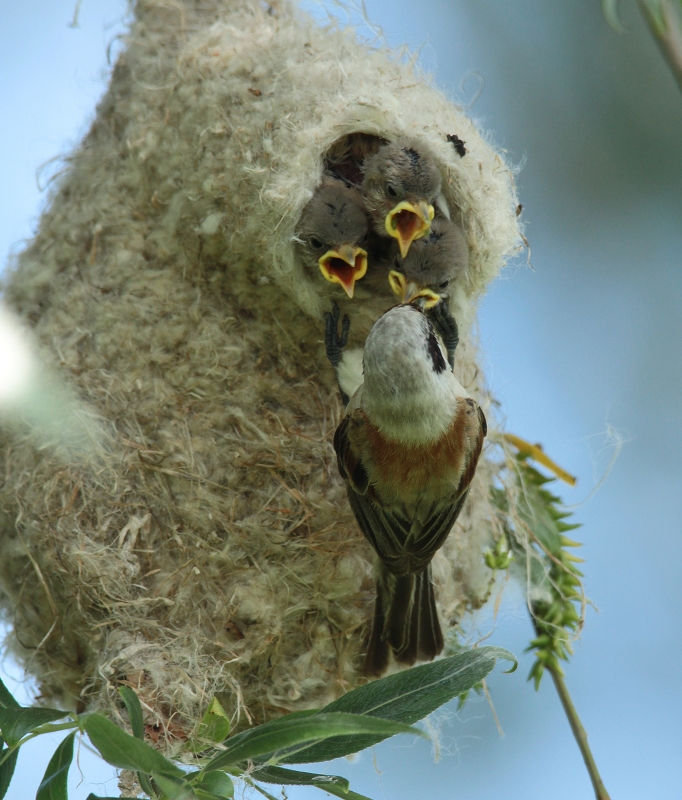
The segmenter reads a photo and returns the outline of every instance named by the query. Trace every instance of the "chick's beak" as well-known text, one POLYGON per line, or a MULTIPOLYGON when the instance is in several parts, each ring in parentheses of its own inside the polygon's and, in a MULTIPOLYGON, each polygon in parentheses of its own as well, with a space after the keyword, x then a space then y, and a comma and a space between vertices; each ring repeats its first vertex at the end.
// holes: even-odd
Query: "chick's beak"
POLYGON ((408 304, 419 299, 419 302, 423 309, 429 309, 433 307, 441 300, 441 296, 432 290, 425 287, 421 287, 413 281, 409 281, 404 274, 395 270, 390 270, 388 279, 390 286, 394 294, 401 298, 402 304, 408 304))
POLYGON ((343 244, 336 250, 328 250, 319 260, 319 267, 324 277, 330 282, 340 284, 349 298, 353 298, 355 282, 363 277, 367 270, 367 252, 359 247, 354 247, 349 244, 343 244))
POLYGON ((418 201, 416 204, 408 201, 401 201, 387 215, 385 219, 385 228, 388 234, 398 240, 402 258, 407 256, 410 246, 415 239, 421 238, 427 234, 435 214, 433 206, 423 201, 418 201))

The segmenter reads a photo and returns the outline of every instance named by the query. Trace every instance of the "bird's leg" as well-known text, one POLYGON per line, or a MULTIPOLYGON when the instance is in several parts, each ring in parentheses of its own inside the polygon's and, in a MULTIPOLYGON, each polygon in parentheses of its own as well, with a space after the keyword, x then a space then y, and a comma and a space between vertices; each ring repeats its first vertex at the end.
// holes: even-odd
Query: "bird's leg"
MULTIPOLYGON (((350 324, 350 320, 348 316, 344 315, 341 325, 341 333, 338 332, 338 324, 341 313, 338 304, 334 301, 331 312, 325 312, 324 316, 325 320, 325 343, 326 355, 337 375, 337 383, 338 381, 338 367, 341 361, 343 350, 348 341, 350 324)), ((347 405, 349 398, 339 385, 339 389, 344 406, 347 405)))
POLYGON ((455 351, 459 342, 458 326, 447 305, 447 301, 444 299, 427 312, 434 326, 441 337, 446 348, 448 357, 448 361, 452 369, 454 369, 454 363, 455 351))

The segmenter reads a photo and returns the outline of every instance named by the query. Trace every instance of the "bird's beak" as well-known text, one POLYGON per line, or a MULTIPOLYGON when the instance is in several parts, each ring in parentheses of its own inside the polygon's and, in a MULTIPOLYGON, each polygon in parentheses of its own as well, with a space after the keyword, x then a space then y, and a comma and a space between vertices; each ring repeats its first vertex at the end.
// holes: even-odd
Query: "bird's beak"
POLYGON ((401 303, 406 304, 411 303, 419 298, 420 304, 425 309, 431 309, 441 300, 441 296, 432 290, 425 287, 421 287, 413 281, 409 281, 404 274, 395 270, 390 270, 388 279, 390 286, 394 294, 401 298, 401 303))
POLYGON ((423 201, 419 201, 415 204, 408 201, 401 201, 387 215, 385 219, 385 228, 388 234, 398 240, 401 256, 405 258, 413 241, 427 235, 435 213, 433 206, 423 201))
POLYGON ((363 277, 366 273, 368 264, 367 259, 367 252, 361 248, 344 243, 338 250, 328 250, 319 260, 320 271, 329 282, 340 284, 349 298, 353 298, 355 282, 363 277))

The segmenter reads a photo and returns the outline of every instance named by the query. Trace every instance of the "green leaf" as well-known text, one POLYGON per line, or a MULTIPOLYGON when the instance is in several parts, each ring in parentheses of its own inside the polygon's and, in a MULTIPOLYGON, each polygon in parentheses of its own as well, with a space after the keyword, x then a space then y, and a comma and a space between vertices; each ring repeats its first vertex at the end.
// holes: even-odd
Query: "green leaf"
POLYGON ((153 777, 166 797, 170 800, 193 800, 197 797, 192 788, 186 781, 182 779, 172 778, 167 775, 161 774, 154 774, 153 777))
MULTIPOLYGON (((345 694, 322 709, 320 713, 345 712, 410 723, 423 719, 443 704, 469 690, 482 680, 493 668, 498 658, 512 661, 516 669, 516 659, 509 651, 496 647, 482 647, 426 664, 374 681, 345 694)), ((357 752, 381 741, 383 736, 358 736, 330 739, 283 758, 281 763, 299 763, 325 761, 357 752)))
POLYGON ((69 712, 46 708, 32 707, 0 707, 0 729, 5 742, 11 746, 15 746, 21 739, 25 735, 41 725, 69 716, 69 712))
POLYGON ((344 800, 371 800, 371 798, 349 790, 345 792, 337 787, 332 786, 319 787, 324 789, 324 791, 337 797, 344 798, 344 800))
MULTIPOLYGON (((133 735, 137 739, 144 740, 144 721, 142 707, 136 692, 131 687, 121 686, 118 690, 124 702, 128 713, 133 735)), ((144 774, 138 772, 138 779, 142 790, 151 797, 155 797, 155 793, 148 777, 144 774)))
POLYGON ((83 718, 83 727, 90 739, 105 761, 116 767, 138 771, 149 774, 156 774, 174 777, 182 777, 184 773, 176 766, 169 761, 160 753, 145 743, 128 734, 119 727, 101 715, 94 713, 83 718))
POLYGON ((218 699, 215 696, 211 701, 202 719, 197 732, 196 738, 191 745, 191 749, 198 752, 215 743, 223 742, 229 734, 231 726, 230 721, 227 715, 218 699))
POLYGON ((221 771, 215 770, 206 773, 197 787, 202 789, 209 793, 221 798, 232 798, 234 795, 234 786, 230 776, 221 771))
POLYGON ((308 785, 327 790, 330 785, 334 786, 346 794, 349 789, 349 781, 343 777, 332 775, 327 775, 305 772, 273 766, 264 766, 253 772, 251 777, 255 780, 271 784, 288 785, 308 785))
MULTIPOLYGON (((210 760, 206 767, 212 769, 226 767, 248 759, 280 759, 285 753, 290 759, 294 757, 292 750, 296 753, 305 745, 319 742, 327 738, 343 736, 354 742, 358 737, 365 740, 368 736, 374 741, 379 741, 399 733, 410 733, 425 737, 423 732, 402 723, 354 714, 332 713, 320 713, 312 715, 290 719, 286 717, 254 728, 227 742, 227 749, 210 760)), ((361 747, 353 747, 345 752, 356 752, 361 747)))
POLYGON ((19 704, 0 679, 0 708, 18 708, 19 704))
POLYGON ((551 504, 546 498, 556 499, 540 486, 529 482, 525 486, 519 497, 516 510, 519 516, 528 527, 537 540, 551 553, 556 553, 561 547, 560 532, 558 528, 556 517, 552 513, 553 509, 551 504))
POLYGON ((59 745, 49 762, 36 796, 36 800, 68 800, 68 792, 67 788, 68 774, 73 757, 74 740, 76 735, 73 731, 59 745))
POLYGON ((4 748, 0 751, 0 760, 6 757, 6 759, 0 766, 0 800, 5 797, 14 773, 17 761, 19 750, 15 750, 12 754, 8 755, 8 749, 4 748))
POLYGON ((151 798, 156 798, 156 793, 153 788, 151 781, 148 775, 143 774, 145 773, 138 772, 137 774, 141 789, 151 798))
POLYGON ((132 730, 133 736, 140 740, 144 740, 144 724, 142 708, 137 694, 131 687, 125 686, 121 686, 117 689, 123 700, 127 710, 132 730))

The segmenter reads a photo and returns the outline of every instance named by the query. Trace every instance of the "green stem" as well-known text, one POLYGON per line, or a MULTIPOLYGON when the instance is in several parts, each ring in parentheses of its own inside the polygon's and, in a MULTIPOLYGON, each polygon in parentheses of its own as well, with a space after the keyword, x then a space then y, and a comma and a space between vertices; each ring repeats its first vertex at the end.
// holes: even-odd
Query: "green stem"
POLYGON ((73 729, 78 727, 78 723, 72 722, 57 724, 48 723, 36 728, 13 747, 7 749, 0 760, 0 767, 9 758, 11 754, 27 742, 40 735, 46 733, 63 730, 73 729))
POLYGON ((588 736, 581 722, 564 681, 562 676, 552 667, 546 666, 551 675, 574 736, 579 747, 594 789, 597 800, 611 800, 604 785, 588 743, 588 736))
MULTIPOLYGON (((34 728, 31 732, 31 736, 35 736, 47 733, 63 730, 71 729, 79 727, 77 722, 73 721, 62 723, 57 724, 49 723, 34 728)), ((30 739, 28 737, 19 742, 22 744, 30 739)))

